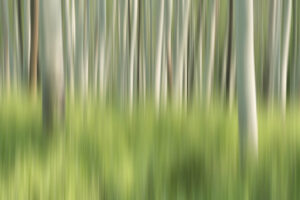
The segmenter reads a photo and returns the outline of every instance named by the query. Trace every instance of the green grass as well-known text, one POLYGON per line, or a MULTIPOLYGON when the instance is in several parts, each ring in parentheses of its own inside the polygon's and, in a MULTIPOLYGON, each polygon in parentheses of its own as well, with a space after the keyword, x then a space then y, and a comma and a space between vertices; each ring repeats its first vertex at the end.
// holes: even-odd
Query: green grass
POLYGON ((214 104, 209 112, 195 105, 188 112, 179 114, 175 109, 168 109, 157 115, 153 106, 149 105, 142 109, 137 107, 130 117, 128 112, 122 112, 111 105, 105 107, 89 102, 84 106, 79 104, 67 106, 65 126, 62 131, 56 131, 52 134, 43 134, 42 127, 40 101, 32 102, 26 95, 17 93, 10 96, 2 96, 0 102, 0 199, 147 199, 296 199, 300 199, 300 142, 299 138, 300 128, 300 114, 295 107, 289 106, 285 122, 278 111, 268 112, 263 106, 259 106, 259 156, 257 165, 247 172, 246 177, 242 179, 240 175, 238 148, 238 127, 236 109, 229 115, 218 102, 214 104))

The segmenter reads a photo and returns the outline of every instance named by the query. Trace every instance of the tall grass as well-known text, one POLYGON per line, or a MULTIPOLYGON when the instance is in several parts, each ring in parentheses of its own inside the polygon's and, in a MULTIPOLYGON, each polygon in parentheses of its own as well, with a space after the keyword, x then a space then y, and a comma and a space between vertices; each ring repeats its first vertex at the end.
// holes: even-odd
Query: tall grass
POLYGON ((65 126, 49 134, 43 133, 42 125, 40 100, 32 101, 27 95, 15 93, 8 96, 3 96, 0 101, 0 199, 157 199, 300 199, 300 149, 299 142, 300 122, 300 114, 296 107, 289 106, 285 122, 277 110, 269 112, 261 105, 259 109, 259 157, 257 165, 247 173, 246 179, 240 176, 239 163, 238 128, 236 109, 230 114, 218 103, 214 103, 210 111, 195 105, 181 113, 169 107, 157 115, 154 108, 150 103, 143 108, 137 106, 131 116, 112 105, 101 106, 94 102, 88 102, 84 106, 78 103, 71 105, 67 103, 65 126))

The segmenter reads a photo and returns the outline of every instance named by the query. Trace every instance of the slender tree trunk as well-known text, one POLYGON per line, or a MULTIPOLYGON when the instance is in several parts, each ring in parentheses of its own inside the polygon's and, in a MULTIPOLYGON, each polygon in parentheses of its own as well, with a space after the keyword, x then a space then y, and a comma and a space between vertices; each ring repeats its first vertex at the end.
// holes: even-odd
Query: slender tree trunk
POLYGON ((30 63, 30 87, 33 94, 34 95, 36 95, 37 91, 37 84, 38 68, 37 70, 38 64, 38 51, 39 31, 39 0, 31 0, 31 44, 30 63))
POLYGON ((73 99, 74 97, 74 79, 73 75, 74 71, 73 57, 72 46, 71 24, 70 17, 69 8, 70 10, 70 4, 69 0, 64 0, 66 1, 61 1, 62 11, 62 19, 63 31, 64 55, 64 63, 65 69, 68 69, 68 81, 69 85, 68 85, 70 92, 70 99, 73 99))
POLYGON ((228 51, 228 38, 229 32, 229 28, 227 25, 226 35, 224 41, 224 46, 223 57, 222 66, 221 83, 221 95, 222 101, 225 101, 227 96, 226 92, 226 83, 227 69, 228 71, 227 67, 228 51))
POLYGON ((61 0, 53 0, 49 1, 41 1, 41 20, 40 24, 41 28, 39 50, 40 61, 41 61, 43 72, 42 71, 43 79, 43 96, 42 100, 43 108, 43 116, 44 128, 49 131, 57 124, 61 124, 64 120, 64 89, 63 50, 62 31, 61 0))
POLYGON ((23 10, 23 14, 24 28, 23 27, 24 33, 24 39, 23 41, 24 43, 22 51, 23 51, 23 68, 24 80, 27 84, 29 81, 29 74, 30 68, 29 70, 30 54, 30 48, 31 36, 30 32, 31 32, 30 26, 31 28, 30 15, 30 4, 31 0, 24 0, 23 10))
POLYGON ((228 27, 228 43, 227 56, 226 81, 226 93, 228 98, 229 96, 230 90, 229 92, 230 87, 230 83, 231 67, 232 49, 232 39, 233 15, 233 0, 229 0, 229 18, 228 27))
POLYGON ((172 37, 171 32, 172 34, 172 29, 173 5, 173 0, 168 0, 170 1, 166 1, 167 6, 164 7, 166 7, 167 19, 167 31, 165 35, 166 48, 165 48, 167 52, 166 54, 167 58, 167 90, 168 96, 170 99, 172 95, 173 81, 173 72, 172 53, 172 37))
POLYGON ((141 91, 141 86, 140 82, 141 74, 141 60, 140 58, 141 54, 140 49, 141 41, 140 43, 141 33, 141 0, 138 0, 138 25, 137 32, 138 30, 137 37, 137 98, 139 99, 141 91))
POLYGON ((202 101, 203 93, 203 41, 204 29, 206 10, 206 0, 200 0, 199 3, 199 8, 198 15, 197 19, 198 19, 197 27, 197 31, 198 33, 196 34, 198 41, 197 41, 194 43, 198 45, 196 54, 198 57, 198 65, 199 63, 198 72, 198 82, 199 88, 198 90, 199 94, 198 96, 200 101, 202 101))
POLYGON ((195 78, 194 74, 195 72, 194 59, 194 36, 193 23, 193 19, 192 16, 189 22, 189 35, 188 46, 187 65, 188 69, 187 76, 187 102, 189 105, 192 101, 194 92, 194 82, 195 78))
POLYGON ((22 18, 22 13, 21 4, 21 0, 18 0, 17 3, 18 12, 17 10, 18 20, 18 26, 19 34, 18 32, 19 39, 20 61, 21 65, 20 68, 21 73, 21 77, 24 78, 23 69, 24 71, 23 58, 23 35, 22 18))
POLYGON ((181 106, 182 102, 183 86, 184 69, 186 48, 187 48, 188 25, 188 23, 190 12, 190 0, 186 0, 184 4, 185 5, 183 9, 184 9, 183 25, 182 29, 181 29, 183 33, 182 33, 180 38, 177 45, 177 54, 176 63, 177 67, 176 78, 176 87, 175 89, 176 99, 180 106, 181 106))
POLYGON ((84 4, 84 32, 83 43, 84 41, 83 48, 83 66, 82 70, 83 78, 82 76, 83 81, 82 88, 82 95, 85 101, 88 95, 88 89, 89 75, 88 77, 89 71, 88 73, 89 65, 89 32, 89 8, 90 0, 86 0, 84 4))
POLYGON ((238 112, 239 124, 240 146, 240 152, 242 168, 246 167, 245 165, 248 160, 256 159, 258 152, 258 136, 257 123, 256 100, 255 75, 254 50, 254 39, 253 16, 253 0, 236 0, 236 38, 237 48, 236 52, 237 62, 237 78, 238 100, 238 112))
POLYGON ((289 51, 289 46, 290 38, 291 26, 292 6, 292 0, 287 0, 287 7, 285 15, 285 21, 283 45, 283 54, 282 63, 282 67, 281 90, 281 106, 283 114, 285 115, 286 106, 286 102, 287 78, 288 63, 289 51))
POLYGON ((156 106, 159 110, 160 99, 161 77, 161 72, 162 56, 163 42, 163 38, 164 28, 163 30, 164 22, 164 1, 166 0, 161 0, 160 11, 160 15, 158 23, 158 34, 157 38, 156 63, 155 82, 155 100, 156 106))
POLYGON ((268 82, 268 86, 266 86, 268 95, 269 102, 273 101, 274 95, 274 91, 275 71, 275 59, 276 51, 275 46, 276 40, 275 42, 276 36, 276 14, 277 0, 271 0, 269 8, 270 8, 269 21, 269 28, 268 47, 268 52, 267 67, 265 71, 264 79, 268 82))
POLYGON ((100 41, 99 39, 100 45, 99 43, 100 51, 99 70, 100 92, 100 98, 103 100, 105 100, 106 96, 105 80, 104 80, 106 75, 105 72, 105 62, 106 55, 105 51, 106 43, 106 0, 100 0, 99 7, 99 32, 100 36, 99 34, 100 41))
POLYGON ((4 50, 3 48, 4 54, 4 69, 3 69, 5 73, 5 83, 3 84, 7 85, 5 87, 8 93, 10 90, 10 69, 9 54, 9 50, 10 46, 9 43, 10 31, 9 24, 8 7, 7 2, 6 0, 2 0, 1 3, 1 8, 3 27, 2 27, 4 46, 4 50))
MULTIPOLYGON (((137 23, 138 1, 136 0, 134 0, 133 11, 133 20, 132 37, 130 43, 130 59, 129 64, 130 76, 129 81, 130 79, 129 90, 129 106, 130 112, 132 111, 133 107, 134 86, 134 59, 137 35, 137 23)), ((130 14, 129 12, 128 14, 130 14)))
POLYGON ((228 97, 229 103, 229 110, 231 113, 235 97, 236 83, 236 52, 233 50, 234 51, 231 56, 232 56, 231 63, 231 68, 229 84, 229 99, 228 97))
POLYGON ((215 58, 215 49, 216 33, 216 29, 217 9, 217 0, 212 0, 211 7, 212 5, 211 20, 210 34, 209 39, 210 37, 209 44, 209 56, 207 62, 207 68, 208 66, 206 77, 207 78, 205 91, 206 99, 206 105, 209 106, 212 91, 213 87, 214 67, 215 63, 214 64, 215 58))
POLYGON ((282 70, 281 69, 282 63, 281 59, 282 59, 281 49, 282 41, 281 32, 282 34, 282 0, 277 0, 276 11, 276 26, 275 31, 276 29, 275 40, 275 57, 274 62, 275 71, 274 76, 275 74, 274 81, 274 91, 273 93, 275 97, 277 103, 280 103, 281 97, 281 74, 282 70))

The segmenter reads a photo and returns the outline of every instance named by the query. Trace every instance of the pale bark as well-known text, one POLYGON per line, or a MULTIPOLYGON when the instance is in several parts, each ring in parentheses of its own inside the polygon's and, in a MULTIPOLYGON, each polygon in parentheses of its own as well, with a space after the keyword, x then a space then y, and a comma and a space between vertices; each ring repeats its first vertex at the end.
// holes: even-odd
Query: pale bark
POLYGON ((282 39, 281 35, 282 29, 282 23, 281 19, 282 15, 282 0, 277 0, 276 13, 276 26, 275 31, 276 29, 275 36, 275 48, 274 46, 275 51, 274 68, 275 66, 274 89, 274 95, 277 103, 281 102, 280 101, 281 95, 280 97, 281 89, 281 62, 282 57, 281 54, 281 45, 282 39))
POLYGON ((138 5, 138 25, 137 32, 138 30, 137 37, 137 83, 137 96, 138 100, 140 99, 141 89, 141 73, 142 69, 141 54, 141 1, 139 0, 138 5))
MULTIPOLYGON (((228 39, 225 39, 224 42, 224 47, 223 58, 222 65, 221 82, 221 95, 222 101, 224 101, 226 100, 225 96, 227 96, 226 92, 227 92, 226 86, 227 76, 227 69, 228 65, 227 61, 228 57, 228 39)), ((228 38, 228 26, 227 29, 225 38, 228 38)))
POLYGON ((233 52, 232 54, 231 65, 230 63, 231 67, 229 81, 229 87, 228 92, 229 92, 228 96, 229 102, 229 112, 231 112, 233 107, 234 99, 235 95, 236 83, 236 52, 233 52))
POLYGON ((78 97, 82 95, 83 84, 84 82, 83 77, 84 79, 84 73, 83 75, 82 71, 84 68, 83 46, 84 38, 84 1, 79 0, 75 0, 75 39, 76 37, 75 44, 75 59, 74 63, 76 67, 75 68, 75 75, 76 83, 75 87, 79 93, 78 97))
POLYGON ((20 69, 22 79, 24 78, 23 69, 24 69, 23 62, 24 64, 23 59, 23 35, 22 18, 22 13, 21 6, 22 8, 21 1, 22 0, 18 0, 17 3, 17 7, 18 23, 18 34, 19 50, 18 50, 20 54, 20 67, 21 71, 20 69))
POLYGON ((258 137, 257 122, 256 99, 255 76, 254 49, 254 39, 253 16, 253 0, 236 0, 236 40, 237 76, 238 102, 239 136, 240 134, 240 153, 241 157, 242 165, 245 164, 245 161, 251 158, 256 158, 258 153, 258 137))
POLYGON ((88 0, 86 0, 84 4, 84 23, 83 28, 84 26, 83 47, 83 60, 82 77, 83 81, 82 86, 82 95, 84 99, 86 99, 88 94, 88 81, 89 75, 88 77, 89 69, 88 71, 89 67, 89 32, 89 7, 90 1, 88 0))
POLYGON ((44 125, 47 130, 52 129, 55 124, 60 124, 63 122, 64 112, 64 91, 63 48, 62 34, 61 13, 61 4, 60 0, 52 0, 50 1, 41 1, 41 18, 40 25, 41 27, 39 49, 39 57, 41 62, 43 79, 43 119, 44 125))
POLYGON ((198 88, 199 95, 198 96, 200 101, 202 101, 203 95, 203 43, 204 27, 205 23, 206 7, 206 0, 202 0, 199 2, 198 21, 198 26, 197 31, 199 32, 198 42, 195 43, 198 45, 198 51, 196 54, 198 57, 198 66, 199 64, 198 71, 198 88))
POLYGON ((99 18, 99 47, 100 49, 99 54, 100 52, 99 61, 99 79, 100 83, 99 84, 100 98, 103 100, 105 100, 106 91, 105 88, 105 80, 104 80, 106 75, 105 72, 105 60, 106 56, 105 52, 106 42, 106 0, 100 0, 99 3, 98 7, 99 11, 98 10, 99 18))
POLYGON ((63 30, 64 54, 64 63, 65 69, 68 69, 68 81, 69 85, 68 85, 70 92, 70 98, 73 99, 74 97, 74 76, 73 78, 74 69, 72 48, 72 44, 71 25, 70 14, 69 12, 70 4, 69 0, 64 0, 66 1, 61 1, 62 9, 62 16, 63 30))
POLYGON ((285 114, 286 106, 286 102, 287 78, 288 63, 289 51, 289 45, 290 39, 291 25, 292 5, 292 0, 287 0, 287 7, 285 15, 285 25, 284 29, 283 48, 282 68, 281 89, 281 107, 283 114, 285 114))
POLYGON ((276 14, 277 0, 271 0, 269 8, 270 8, 269 21, 269 27, 268 46, 268 58, 267 62, 268 62, 267 68, 265 72, 266 75, 265 76, 269 78, 269 82, 267 87, 268 89, 268 98, 270 102, 273 101, 274 95, 274 91, 275 71, 275 65, 276 47, 275 49, 276 41, 276 14))
POLYGON ((182 103, 183 87, 184 65, 185 54, 187 46, 188 27, 188 23, 190 11, 190 0, 186 0, 182 9, 184 9, 183 25, 182 29, 181 29, 183 33, 182 33, 180 38, 178 37, 179 40, 178 41, 176 60, 177 69, 176 76, 176 86, 174 94, 176 95, 175 98, 178 103, 179 103, 180 107, 182 103))
POLYGON ((214 73, 215 50, 216 32, 216 23, 217 9, 217 5, 216 1, 218 0, 212 0, 211 7, 212 5, 211 19, 210 34, 209 39, 210 37, 209 44, 209 56, 207 60, 207 68, 208 66, 206 77, 206 86, 205 90, 206 100, 206 105, 209 106, 211 97, 214 73))
POLYGON ((10 47, 9 42, 9 38, 10 34, 9 23, 8 9, 8 5, 6 0, 2 0, 1 8, 2 18, 3 25, 2 30, 4 45, 3 43, 4 49, 3 48, 4 54, 4 69, 3 69, 5 76, 4 78, 5 82, 4 84, 7 91, 9 92, 10 90, 10 69, 9 50, 10 47))
POLYGON ((160 100, 161 78, 161 72, 162 56, 163 42, 163 38, 164 28, 163 30, 164 22, 164 0, 161 0, 160 11, 160 15, 158 23, 158 30, 157 43, 156 58, 156 62, 155 81, 155 101, 157 109, 159 109, 160 100))
MULTIPOLYGON (((132 35, 130 41, 130 53, 129 68, 130 72, 129 77, 130 84, 129 82, 129 108, 131 112, 133 108, 134 82, 134 61, 136 44, 137 30, 137 20, 138 2, 139 1, 135 0, 133 2, 133 20, 132 35)), ((130 14, 129 12, 128 14, 130 14)))

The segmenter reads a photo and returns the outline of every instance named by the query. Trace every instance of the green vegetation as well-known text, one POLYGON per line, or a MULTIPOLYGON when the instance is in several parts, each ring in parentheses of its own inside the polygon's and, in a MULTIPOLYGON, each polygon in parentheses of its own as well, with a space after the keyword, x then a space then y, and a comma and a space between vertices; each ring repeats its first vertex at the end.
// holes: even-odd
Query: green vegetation
POLYGON ((9 96, 3 96, 0 101, 0 199, 161 199, 297 199, 300 195, 300 141, 299 134, 300 130, 299 116, 299 108, 288 106, 286 118, 283 122, 279 111, 267 112, 265 106, 259 106, 259 156, 257 164, 243 177, 239 169, 237 112, 234 108, 231 115, 218 103, 214 103, 209 113, 197 106, 193 106, 184 114, 169 108, 163 111, 158 116, 150 104, 144 108, 136 108, 130 118, 128 112, 120 111, 111 105, 104 107, 92 102, 85 104, 67 105, 64 131, 57 130, 50 134, 43 134, 40 101, 33 103, 27 95, 14 93, 9 96))

